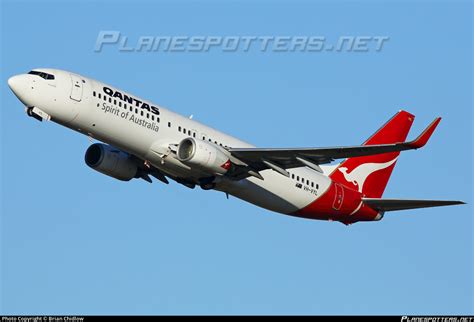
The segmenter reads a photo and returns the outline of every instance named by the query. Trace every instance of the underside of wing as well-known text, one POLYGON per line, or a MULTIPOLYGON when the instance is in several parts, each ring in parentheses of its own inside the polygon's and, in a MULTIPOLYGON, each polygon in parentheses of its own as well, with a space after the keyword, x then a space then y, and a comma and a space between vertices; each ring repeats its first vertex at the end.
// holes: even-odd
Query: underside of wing
POLYGON ((388 144, 383 144, 339 147, 317 148, 229 148, 228 151, 234 159, 234 163, 241 164, 231 176, 235 179, 242 179, 250 174, 258 177, 258 172, 267 169, 272 169, 284 175, 288 176, 287 169, 305 166, 309 167, 317 171, 322 172, 319 165, 329 163, 335 159, 339 159, 372 155, 396 152, 421 148, 425 145, 442 118, 436 118, 415 140, 408 142, 403 142, 388 144))

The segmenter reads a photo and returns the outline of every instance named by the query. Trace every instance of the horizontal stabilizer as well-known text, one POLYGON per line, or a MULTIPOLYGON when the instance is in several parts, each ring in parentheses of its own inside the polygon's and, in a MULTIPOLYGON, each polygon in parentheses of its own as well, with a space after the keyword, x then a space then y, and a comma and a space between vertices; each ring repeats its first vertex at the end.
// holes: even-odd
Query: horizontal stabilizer
POLYGON ((439 200, 418 200, 396 199, 391 199, 369 198, 362 198, 362 201, 368 206, 379 211, 393 211, 411 209, 433 207, 446 206, 451 205, 466 204, 461 201, 439 200))

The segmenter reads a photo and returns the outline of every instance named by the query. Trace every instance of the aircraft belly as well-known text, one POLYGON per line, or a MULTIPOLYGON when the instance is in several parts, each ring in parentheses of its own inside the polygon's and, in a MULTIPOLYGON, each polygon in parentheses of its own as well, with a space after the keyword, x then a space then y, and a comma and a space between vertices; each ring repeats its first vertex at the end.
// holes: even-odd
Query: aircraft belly
MULTIPOLYGON (((317 176, 317 181, 320 193, 316 194, 302 188, 297 187, 295 180, 286 177, 271 170, 267 170, 260 172, 265 180, 261 180, 256 178, 249 178, 238 181, 226 181, 216 187, 216 189, 224 191, 236 197, 266 209, 285 214, 293 213, 313 202, 326 190, 330 183, 329 178, 322 176, 317 176)), ((314 172, 306 169, 299 169, 299 172, 306 173, 307 178, 311 173, 314 177, 314 172)))

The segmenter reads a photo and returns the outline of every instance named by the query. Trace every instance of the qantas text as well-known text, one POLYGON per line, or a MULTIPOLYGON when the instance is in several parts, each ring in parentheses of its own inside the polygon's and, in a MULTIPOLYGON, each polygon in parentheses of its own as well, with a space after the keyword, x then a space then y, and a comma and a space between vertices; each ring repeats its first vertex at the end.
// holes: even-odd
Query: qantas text
POLYGON ((131 104, 146 110, 156 115, 159 115, 160 113, 158 108, 154 106, 150 105, 135 98, 129 96, 118 91, 114 91, 113 89, 107 87, 103 87, 103 89, 104 93, 112 97, 117 98, 123 101, 123 102, 131 104))

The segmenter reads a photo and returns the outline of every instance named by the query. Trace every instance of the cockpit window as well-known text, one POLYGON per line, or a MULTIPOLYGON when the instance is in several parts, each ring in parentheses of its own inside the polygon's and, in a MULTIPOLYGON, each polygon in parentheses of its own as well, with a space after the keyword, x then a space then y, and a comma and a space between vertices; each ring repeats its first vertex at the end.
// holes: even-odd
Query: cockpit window
POLYGON ((36 75, 41 77, 41 78, 49 80, 53 80, 55 79, 54 75, 43 72, 31 70, 28 74, 36 75))

